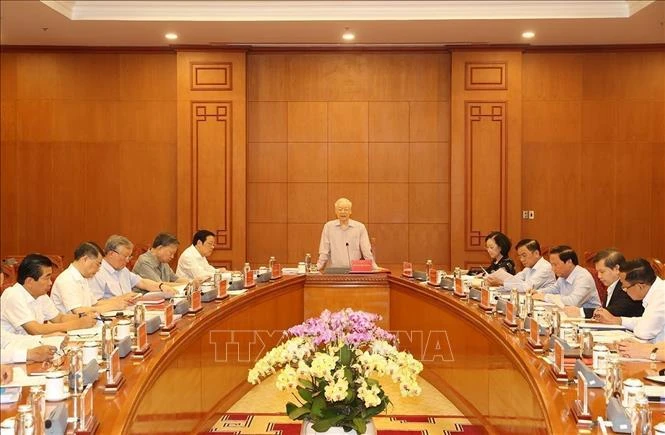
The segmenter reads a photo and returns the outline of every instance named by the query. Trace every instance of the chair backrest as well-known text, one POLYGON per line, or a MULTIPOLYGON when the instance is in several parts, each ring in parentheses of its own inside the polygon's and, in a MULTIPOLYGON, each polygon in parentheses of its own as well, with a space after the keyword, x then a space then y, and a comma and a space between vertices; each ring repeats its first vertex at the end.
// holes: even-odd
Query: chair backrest
POLYGON ((149 249, 150 248, 146 245, 135 245, 132 254, 132 258, 128 261, 126 266, 131 272, 139 256, 148 251, 149 249))
POLYGON ((662 279, 665 279, 665 266, 662 261, 656 258, 653 258, 649 261, 657 276, 662 279))
MULTIPOLYGON (((16 255, 7 255, 2 260, 2 272, 6 275, 2 286, 1 291, 15 284, 16 283, 18 267, 27 254, 20 254, 16 255)), ((51 281, 54 282, 58 275, 64 270, 63 259, 63 255, 53 254, 42 254, 50 259, 54 266, 52 269, 51 281)))
POLYGON ((584 266, 591 274, 594 280, 599 297, 603 306, 605 306, 607 298, 607 288, 598 277, 598 274, 594 264, 593 260, 597 253, 596 251, 585 251, 584 256, 584 266))

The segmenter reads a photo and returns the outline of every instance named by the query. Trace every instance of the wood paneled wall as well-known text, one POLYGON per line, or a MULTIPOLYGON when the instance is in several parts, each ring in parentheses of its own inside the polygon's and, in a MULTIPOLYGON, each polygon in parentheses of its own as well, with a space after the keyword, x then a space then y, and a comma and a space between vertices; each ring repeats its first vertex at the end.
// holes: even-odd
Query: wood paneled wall
POLYGON ((539 238, 544 245, 569 244, 581 253, 615 245, 628 256, 665 257, 665 54, 661 51, 588 53, 526 53, 523 57, 523 91, 522 208, 535 211, 535 220, 523 220, 521 235, 539 238))
POLYGON ((273 254, 282 262, 294 263, 301 260, 308 251, 316 258, 323 223, 334 218, 333 203, 340 196, 348 197, 354 203, 352 217, 367 224, 379 264, 391 266, 408 259, 420 263, 431 257, 437 264, 449 264, 449 228, 449 86, 450 58, 448 53, 330 52, 326 53, 249 53, 248 58, 248 213, 247 251, 250 261, 263 264, 273 254))
POLYGON ((240 269, 245 261, 246 233, 245 201, 246 117, 245 52, 218 52, 180 51, 177 56, 178 70, 177 76, 178 114, 177 190, 178 194, 177 211, 178 236, 183 247, 191 243, 192 234, 199 229, 207 229, 216 235, 216 246, 209 260, 213 265, 240 269))
POLYGON ((513 238, 517 238, 520 228, 521 170, 521 125, 522 119, 521 96, 522 53, 518 51, 474 51, 455 51, 452 58, 451 97, 451 177, 451 236, 452 264, 466 266, 485 265, 489 262, 485 247, 485 238, 491 231, 501 231, 513 238))
POLYGON ((496 63, 509 59, 500 51, 457 51, 453 54, 433 52, 250 52, 246 54, 215 51, 199 53, 2 52, 0 68, 0 151, 1 177, 0 256, 33 251, 62 254, 67 261, 78 242, 90 239, 103 243, 110 233, 119 233, 145 245, 160 231, 176 232, 186 245, 194 227, 207 226, 220 233, 219 246, 230 233, 232 250, 217 251, 215 261, 239 263, 245 255, 254 263, 264 263, 273 254, 284 264, 299 261, 307 251, 316 256, 322 223, 334 217, 332 205, 337 196, 347 196, 354 201, 354 217, 367 224, 380 264, 397 265, 407 258, 419 264, 429 257, 439 264, 486 261, 482 250, 466 252, 467 227, 480 217, 487 230, 506 215, 506 231, 515 243, 522 237, 536 237, 546 246, 567 242, 581 253, 614 245, 630 256, 665 256, 665 55, 660 51, 515 52, 503 73, 496 63), (200 130, 204 141, 196 162, 192 158, 192 103, 232 102, 234 118, 211 122, 200 130), (481 118, 493 102, 506 109, 506 166, 476 157, 499 153, 493 123, 474 123, 470 105, 458 102, 478 102, 481 118), (228 62, 233 63, 233 91, 220 88, 228 62), (202 65, 191 90, 191 62, 220 64, 202 65), (502 179, 508 191, 499 211, 496 202, 502 179), (470 197, 464 192, 470 182, 480 183, 479 195, 470 197), (232 122, 231 137, 220 135, 219 122, 232 122), (535 220, 519 220, 521 209, 535 210, 535 220), (505 72, 508 90, 494 89, 505 72), (463 160, 470 146, 475 158, 463 160), (193 215, 192 200, 200 204, 193 215))
POLYGON ((0 250, 2 256, 33 251, 62 254, 69 261, 76 246, 85 239, 103 243, 111 233, 124 234, 137 243, 150 243, 158 231, 176 231, 176 57, 174 53, 14 53, 1 53, 1 178, 0 201, 2 205, 0 250))

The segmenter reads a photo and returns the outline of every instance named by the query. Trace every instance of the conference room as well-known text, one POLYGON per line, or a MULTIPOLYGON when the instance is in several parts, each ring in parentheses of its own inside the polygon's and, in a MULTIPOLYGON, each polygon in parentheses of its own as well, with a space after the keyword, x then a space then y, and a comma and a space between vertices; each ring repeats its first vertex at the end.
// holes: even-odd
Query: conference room
MULTIPOLYGON (((583 354, 585 332, 619 358, 624 380, 638 379, 647 399, 652 428, 665 421, 660 335, 641 337, 631 321, 610 329, 609 304, 618 295, 665 323, 660 307, 665 250, 665 3, 658 1, 461 1, 285 2, 281 1, 127 2, 3 1, 0 64, 0 173, 2 289, 16 288, 64 307, 51 323, 35 330, 100 328, 105 319, 115 334, 130 322, 129 350, 110 373, 102 336, 96 336, 100 372, 88 391, 94 405, 86 420, 73 410, 85 402, 71 387, 67 399, 46 401, 48 415, 62 404, 71 429, 101 433, 300 433, 303 421, 317 424, 320 417, 301 407, 309 400, 275 388, 281 371, 257 385, 247 382, 251 370, 288 338, 281 333, 327 311, 357 320, 357 311, 381 315, 369 322, 393 335, 387 341, 422 365, 409 383, 380 378, 382 412, 367 416, 375 390, 360 381, 364 414, 346 426, 361 433, 370 420, 379 435, 404 431, 496 433, 621 433, 617 413, 628 419, 636 404, 606 398, 592 355, 583 354), (509 284, 539 259, 552 266, 553 281, 567 280, 568 269, 590 274, 596 299, 571 302, 533 284, 509 284), (80 282, 92 296, 76 306, 67 303, 57 279, 80 282), (38 263, 36 275, 18 273, 23 260, 39 252, 52 264, 38 263), (565 382, 555 369, 555 337, 561 338, 565 382), (137 306, 145 307, 146 341, 139 343, 137 306), (616 342, 636 339, 647 342, 625 355, 616 342), (600 252, 618 250, 626 260, 613 266, 600 252), (632 274, 642 258, 655 276, 632 274), (578 332, 574 340, 554 327, 572 324, 578 332), (515 310, 515 323, 505 321, 509 302, 515 310), (171 307, 177 322, 164 319, 171 307), (531 320, 542 323, 531 336, 531 320), (107 280, 122 275, 117 286, 107 280)), ((41 361, 10 365, 29 373, 68 371, 72 347, 85 352, 85 340, 72 334, 59 351, 63 366, 41 361)), ((19 400, 0 406, 2 422, 19 415, 19 406, 29 403, 29 375, 19 400)), ((23 335, 20 322, 7 329, 23 335)), ((342 414, 325 410, 332 421, 342 414)))

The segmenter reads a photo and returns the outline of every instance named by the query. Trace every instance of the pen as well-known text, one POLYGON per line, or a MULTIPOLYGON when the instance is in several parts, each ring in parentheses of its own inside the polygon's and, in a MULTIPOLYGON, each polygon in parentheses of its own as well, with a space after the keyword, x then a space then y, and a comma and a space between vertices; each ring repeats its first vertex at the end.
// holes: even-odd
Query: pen
POLYGON ((606 429, 605 422, 602 416, 598 416, 597 421, 601 431, 603 435, 607 435, 607 431, 606 429))

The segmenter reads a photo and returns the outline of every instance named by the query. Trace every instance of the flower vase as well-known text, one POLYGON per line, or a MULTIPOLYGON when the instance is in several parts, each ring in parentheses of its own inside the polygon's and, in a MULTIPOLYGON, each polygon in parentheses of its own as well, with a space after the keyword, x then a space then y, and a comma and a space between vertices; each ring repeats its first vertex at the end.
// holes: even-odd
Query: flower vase
MULTIPOLYGON (((329 435, 358 435, 356 431, 352 430, 346 433, 342 427, 331 427, 328 431, 324 432, 316 432, 312 427, 312 423, 308 421, 304 421, 301 430, 300 435, 317 435, 322 433, 329 435)), ((365 435, 377 435, 376 429, 373 423, 371 419, 367 422, 365 435)))

